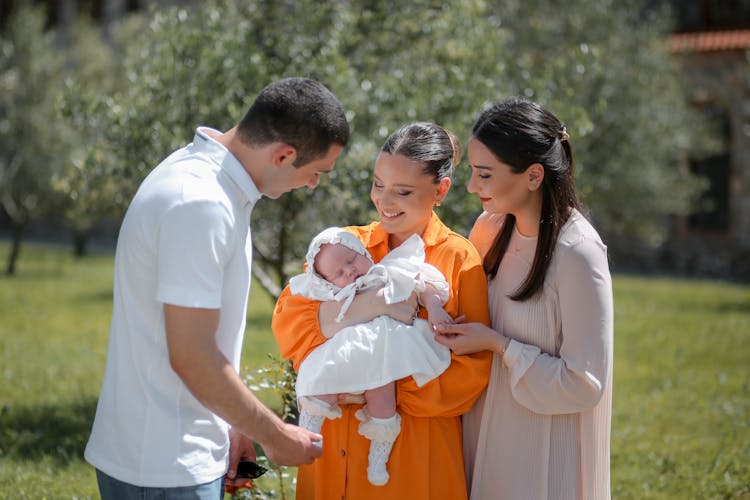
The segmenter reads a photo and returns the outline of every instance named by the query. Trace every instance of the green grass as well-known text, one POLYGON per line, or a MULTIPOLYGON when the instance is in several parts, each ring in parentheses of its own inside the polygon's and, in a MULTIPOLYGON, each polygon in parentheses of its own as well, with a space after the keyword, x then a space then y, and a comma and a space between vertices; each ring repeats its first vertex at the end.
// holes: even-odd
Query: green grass
MULTIPOLYGON (((615 368, 612 446, 612 486, 614 498, 750 498, 750 286, 711 282, 617 276, 615 280, 615 368)), ((98 498, 93 470, 82 459, 104 367, 111 306, 112 256, 95 256, 76 261, 67 250, 25 246, 15 277, 0 277, 0 498, 98 498)), ((272 302, 259 286, 252 288, 243 364, 246 372, 268 364, 267 353, 278 352, 269 328, 272 302)), ((8 246, 0 243, 0 263, 7 259, 8 246)), ((264 393, 264 400, 275 406, 275 397, 264 393)))
POLYGON ((615 278, 615 364, 612 455, 613 496, 620 498, 750 498, 750 287, 721 283, 619 277, 615 278))

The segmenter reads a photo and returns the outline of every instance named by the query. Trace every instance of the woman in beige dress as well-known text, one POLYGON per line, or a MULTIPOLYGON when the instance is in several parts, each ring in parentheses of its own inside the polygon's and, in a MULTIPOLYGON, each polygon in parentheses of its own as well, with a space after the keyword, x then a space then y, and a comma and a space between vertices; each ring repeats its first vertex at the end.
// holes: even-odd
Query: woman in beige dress
POLYGON ((551 113, 530 101, 512 98, 484 110, 474 126, 467 152, 472 173, 467 190, 480 196, 484 211, 475 223, 470 238, 479 249, 489 281, 489 301, 492 328, 476 323, 438 326, 439 341, 459 354, 489 350, 494 352, 491 378, 485 393, 463 420, 466 469, 471 499, 609 499, 609 452, 612 386, 613 321, 612 290, 605 245, 581 211, 574 188, 572 152, 565 126, 551 113))

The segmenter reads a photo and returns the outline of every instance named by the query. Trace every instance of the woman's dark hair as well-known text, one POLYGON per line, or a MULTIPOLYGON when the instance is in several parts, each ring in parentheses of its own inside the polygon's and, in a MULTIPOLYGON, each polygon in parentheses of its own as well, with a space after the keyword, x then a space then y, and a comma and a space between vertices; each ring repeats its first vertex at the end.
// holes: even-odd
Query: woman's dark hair
MULTIPOLYGON (((542 286, 562 227, 568 219, 573 208, 581 210, 574 186, 572 150, 565 127, 555 115, 533 102, 514 97, 495 104, 481 113, 474 125, 472 135, 490 150, 499 161, 508 165, 513 173, 523 173, 531 164, 540 163, 545 170, 542 185, 542 210, 536 252, 531 269, 525 280, 510 299, 521 301, 531 298, 542 286)), ((506 214, 504 224, 484 259, 484 268, 490 279, 494 277, 507 248, 515 226, 515 215, 506 214)))
POLYGON ((423 174, 432 175, 436 184, 444 178, 451 178, 454 166, 460 161, 461 153, 460 143, 454 135, 439 125, 427 122, 415 122, 403 126, 389 136, 383 145, 380 151, 393 155, 400 155, 423 164, 423 174))
POLYGON ((277 141, 289 144, 297 150, 297 157, 293 166, 300 167, 324 156, 334 143, 345 147, 349 138, 349 128, 342 105, 334 95, 320 82, 305 78, 294 77, 283 79, 269 85, 262 90, 238 126, 238 134, 244 143, 254 146, 263 146, 277 141))

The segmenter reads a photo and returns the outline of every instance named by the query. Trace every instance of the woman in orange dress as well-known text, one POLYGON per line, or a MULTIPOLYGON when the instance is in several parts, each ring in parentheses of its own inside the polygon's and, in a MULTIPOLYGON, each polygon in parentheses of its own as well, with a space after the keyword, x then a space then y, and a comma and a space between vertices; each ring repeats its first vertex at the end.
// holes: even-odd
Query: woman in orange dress
MULTIPOLYGON (((358 433, 359 423, 354 413, 363 406, 357 403, 343 405, 343 417, 326 421, 322 429, 324 454, 312 464, 298 468, 297 496, 298 500, 361 499, 459 500, 467 498, 462 449, 461 416, 469 410, 487 385, 491 360, 489 351, 469 355, 452 356, 451 365, 438 377, 419 388, 411 377, 397 381, 397 408, 402 417, 401 432, 394 445, 387 465, 391 480, 383 486, 373 486, 367 478, 369 440, 358 433)), ((419 122, 404 126, 387 139, 375 163, 371 197, 381 220, 364 226, 346 228, 361 240, 376 263, 413 234, 419 234, 425 243, 425 261, 441 271, 450 285, 450 297, 444 308, 454 318, 463 316, 465 321, 489 324, 486 279, 478 253, 470 242, 444 225, 433 211, 445 198, 451 186, 451 173, 460 156, 458 140, 437 124, 419 122)), ((287 287, 280 296, 275 309, 272 325, 282 356, 292 360, 296 369, 310 352, 341 328, 385 314, 409 324, 415 315, 416 299, 388 306, 376 291, 358 295, 340 323, 335 321, 340 304, 333 301, 323 303, 290 293, 287 287)))

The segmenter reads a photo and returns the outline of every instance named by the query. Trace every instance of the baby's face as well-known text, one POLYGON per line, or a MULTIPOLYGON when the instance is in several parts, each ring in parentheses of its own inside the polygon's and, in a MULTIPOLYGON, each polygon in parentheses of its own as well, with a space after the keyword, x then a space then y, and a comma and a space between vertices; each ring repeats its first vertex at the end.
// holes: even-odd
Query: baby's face
POLYGON ((353 283, 357 278, 363 275, 369 270, 371 263, 365 256, 341 244, 326 244, 321 246, 319 251, 315 258, 315 269, 317 273, 329 282, 341 288, 353 283))

